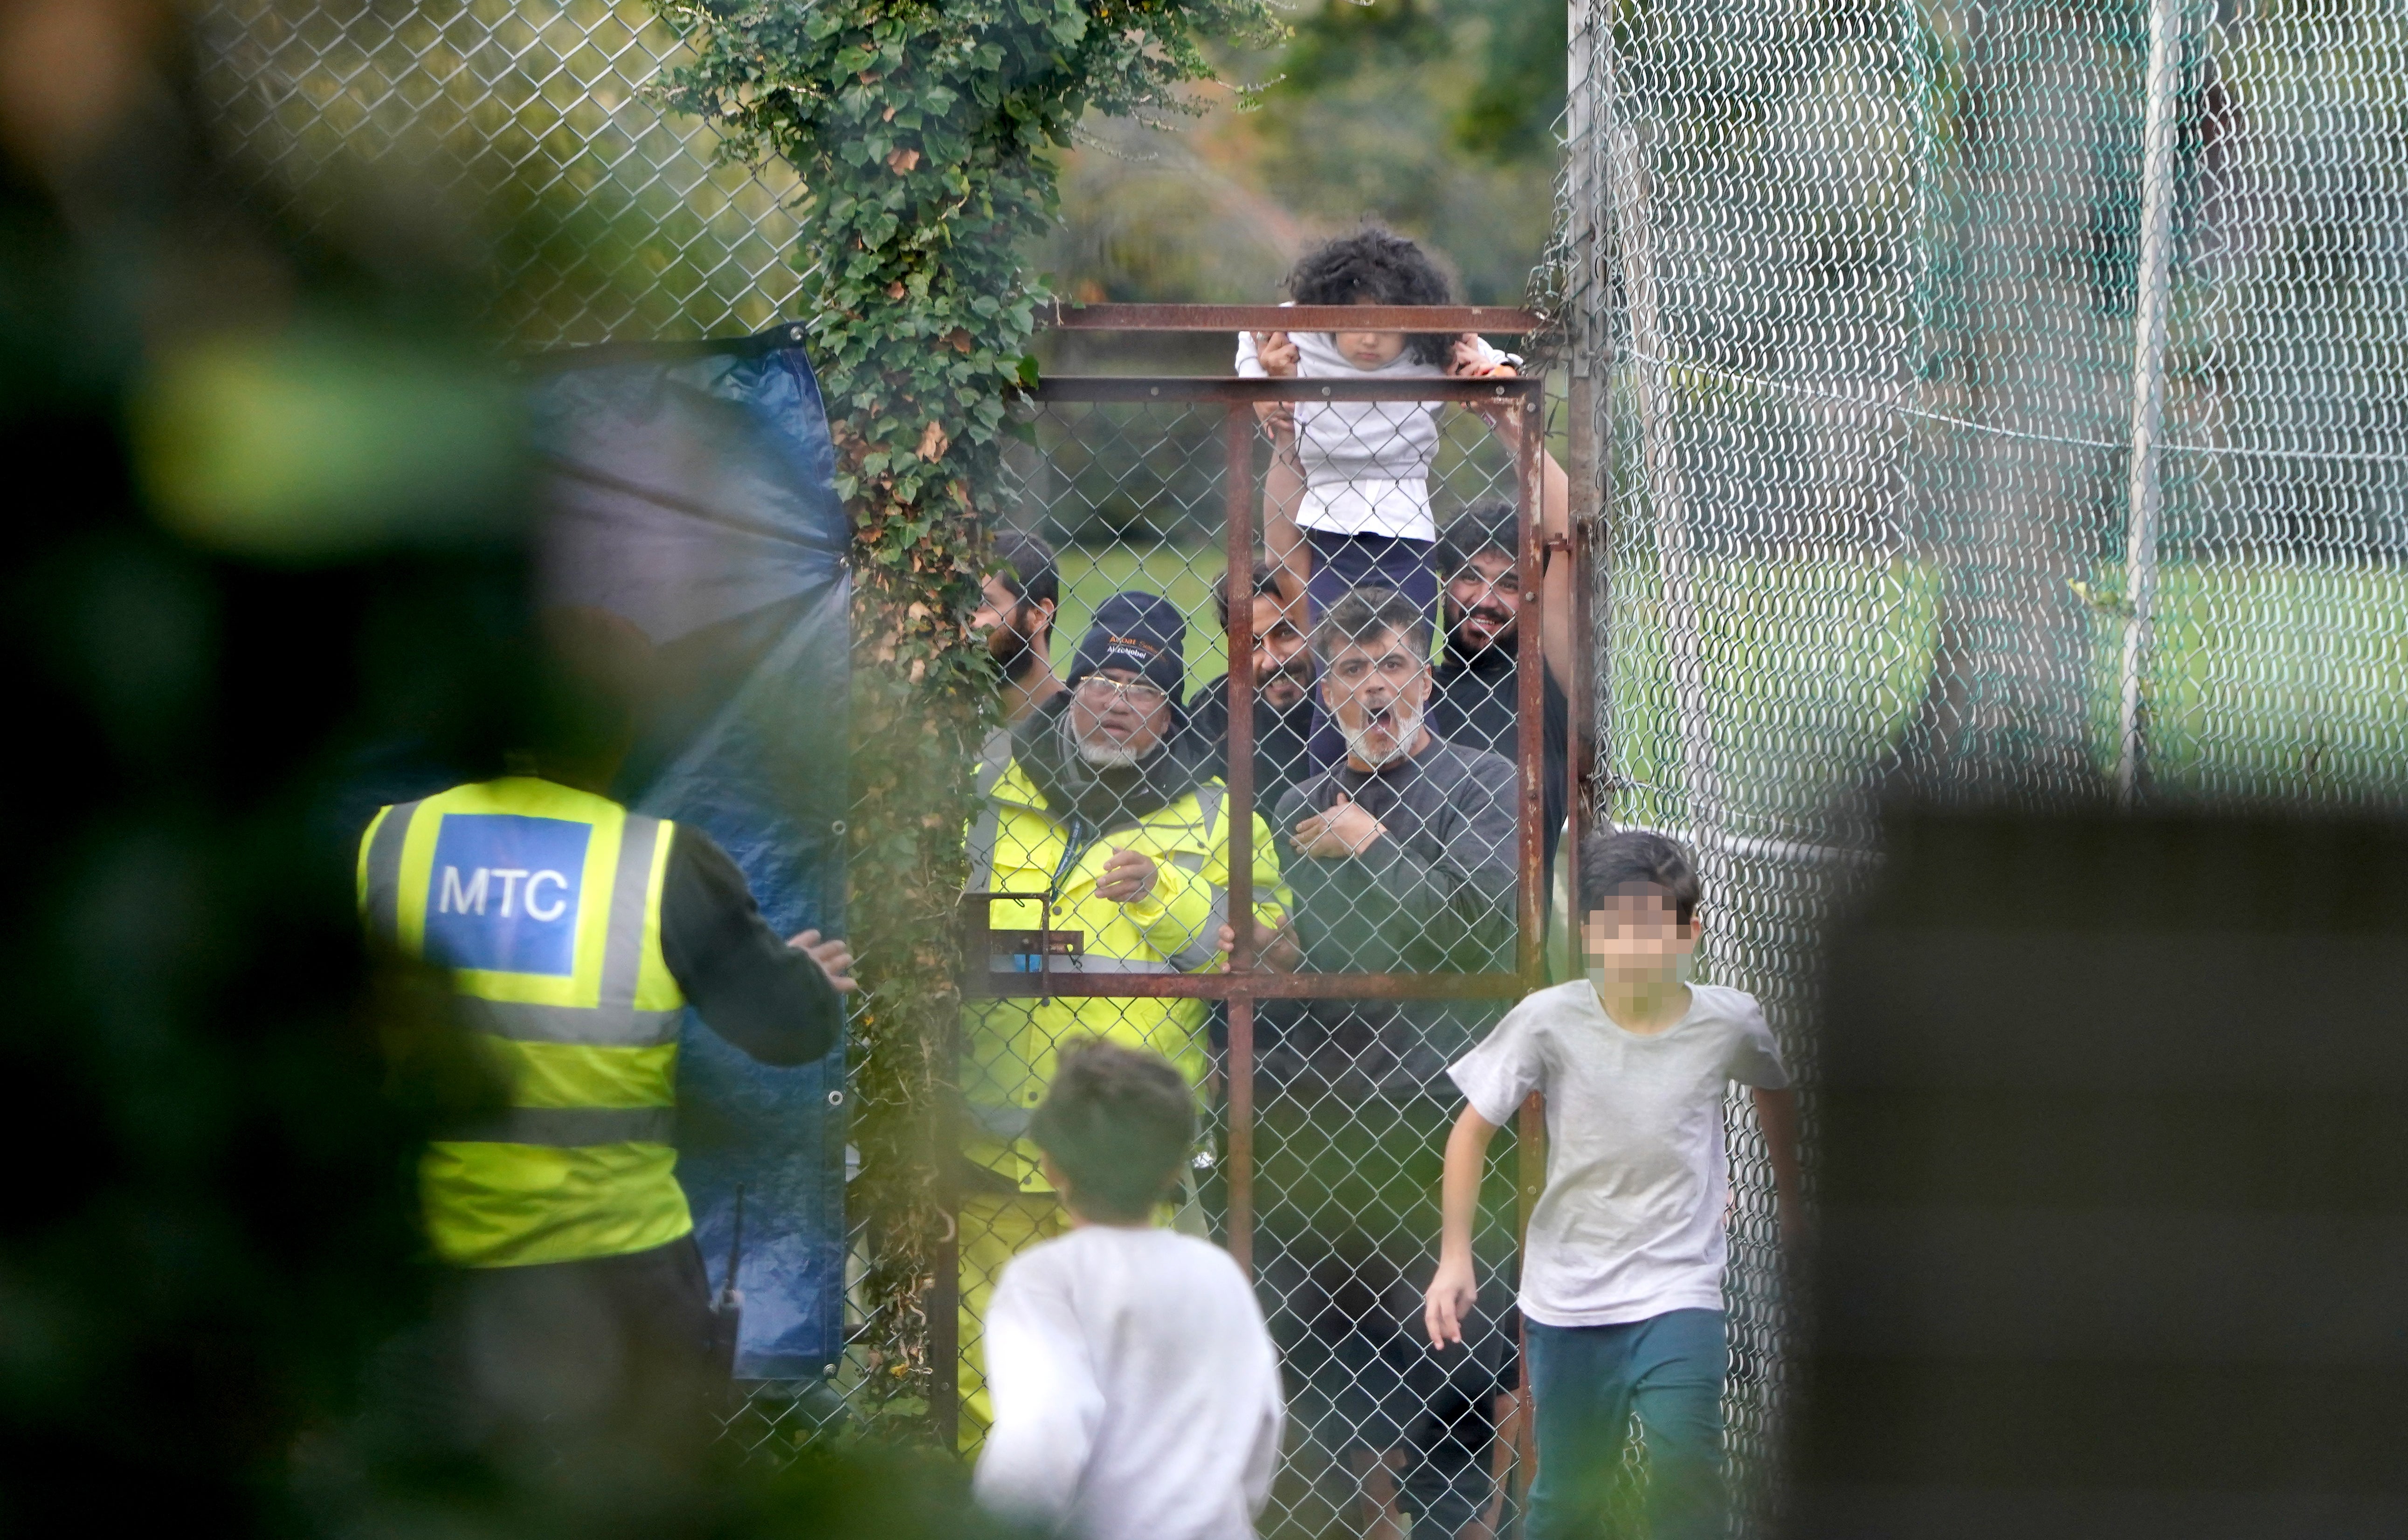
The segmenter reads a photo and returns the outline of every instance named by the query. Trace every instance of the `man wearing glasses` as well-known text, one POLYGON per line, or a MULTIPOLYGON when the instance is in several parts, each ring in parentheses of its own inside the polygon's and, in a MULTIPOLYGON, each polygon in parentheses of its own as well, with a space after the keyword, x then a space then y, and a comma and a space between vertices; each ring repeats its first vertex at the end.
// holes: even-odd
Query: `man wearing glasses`
MULTIPOLYGON (((1010 757, 969 831, 970 892, 1025 895, 985 902, 994 944, 971 967, 1064 976, 1156 976, 1220 969, 1234 938, 1227 907, 1229 845, 1225 786, 1196 735, 1183 731, 1184 620, 1164 596, 1125 591, 1098 606, 1063 692, 1038 706, 1010 729, 1010 757)), ((1004 1264, 1017 1252, 1062 1232, 1068 1220, 1025 1133, 1064 1045, 1097 1037, 1162 1053, 1200 1089, 1210 1069, 1206 1003, 1200 999, 1047 995, 1032 977, 1027 996, 977 1001, 966 1010, 962 1082, 967 1116, 959 1218, 962 1447, 976 1447, 992 1419, 978 1344, 984 1307, 1004 1264)), ((1282 930, 1284 896, 1270 829, 1254 816, 1254 912, 1268 962, 1293 955, 1282 930)))
MULTIPOLYGON (((1408 1507, 1417 1534, 1460 1535, 1494 1495, 1485 1462, 1448 1427, 1428 1428, 1433 1409, 1494 1404, 1509 1338, 1502 1318, 1511 1291, 1491 1289, 1497 1306, 1443 1354, 1414 1334, 1416 1288, 1436 1263, 1415 1226, 1436 1215, 1438 1158, 1457 1101, 1443 1073, 1450 1053, 1468 1050, 1500 1010, 1493 1002, 1321 999, 1298 1016, 1267 1013, 1259 1057, 1258 1250, 1267 1313, 1295 1385, 1294 1415, 1345 1472, 1340 1496, 1355 1507, 1361 1533, 1396 1533, 1408 1507)), ((1399 592, 1363 587, 1333 605, 1312 634, 1325 710, 1343 739, 1345 759, 1285 793, 1274 816, 1307 971, 1394 974, 1508 971, 1513 966, 1517 783, 1512 763, 1480 747, 1448 742, 1431 731, 1430 628, 1426 612, 1399 592)), ((1478 1248, 1493 1282, 1511 1249, 1512 1194, 1501 1178, 1489 1197, 1478 1248)))

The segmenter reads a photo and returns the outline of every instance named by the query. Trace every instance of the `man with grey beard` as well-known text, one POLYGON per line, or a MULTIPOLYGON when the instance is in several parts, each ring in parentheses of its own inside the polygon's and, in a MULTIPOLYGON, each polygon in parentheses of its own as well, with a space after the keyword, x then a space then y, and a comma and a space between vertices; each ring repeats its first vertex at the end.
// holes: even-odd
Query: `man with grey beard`
MULTIPOLYGON (((1416 1333, 1418 1292, 1436 1264, 1421 1227, 1436 1216, 1440 1155, 1456 1100, 1443 1073, 1450 1057, 1469 1050, 1499 1011, 1487 1002, 1322 1000, 1300 1010, 1265 1009, 1259 1022, 1257 1157, 1260 1271, 1267 1312, 1295 1385, 1294 1417, 1325 1452, 1365 1535, 1398 1533, 1408 1511, 1416 1535, 1468 1535, 1494 1494, 1484 1450, 1431 1428, 1440 1408, 1493 1405, 1510 1360, 1511 1186, 1485 1195, 1474 1248, 1483 1264, 1484 1306, 1463 1342, 1437 1351, 1416 1333)), ((1424 720, 1432 692, 1429 620, 1421 608, 1395 591, 1362 587, 1331 606, 1312 634, 1323 706, 1345 742, 1345 760, 1288 790, 1274 818, 1307 972, 1413 973, 1509 971, 1514 942, 1516 769, 1505 757, 1437 738, 1424 720)))
MULTIPOLYGON (((1273 820, 1299 907, 1299 929, 1310 970, 1354 972, 1484 971, 1511 968, 1514 913, 1516 774, 1503 755, 1440 741, 1425 724, 1432 687, 1428 621, 1402 594, 1367 587, 1352 592, 1323 618, 1312 635, 1325 705, 1345 741, 1346 760, 1288 790, 1273 820)), ((1446 1048, 1411 1055, 1426 1066, 1421 1083, 1442 1076, 1446 1048)))

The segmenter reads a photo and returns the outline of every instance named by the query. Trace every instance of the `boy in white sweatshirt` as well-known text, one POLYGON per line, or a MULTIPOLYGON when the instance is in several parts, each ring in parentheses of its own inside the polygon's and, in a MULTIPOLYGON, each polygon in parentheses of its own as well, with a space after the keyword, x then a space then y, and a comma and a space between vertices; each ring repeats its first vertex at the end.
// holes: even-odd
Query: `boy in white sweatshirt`
POLYGON ((1284 1409, 1273 1345, 1246 1276, 1221 1248, 1153 1223, 1195 1138, 1193 1096, 1182 1075, 1160 1056, 1098 1041, 1067 1048, 1030 1128, 1049 1179, 1071 1214, 1071 1233, 1021 1253, 1002 1273, 984 1324, 987 1378, 995 1414, 973 1479, 977 1500, 992 1511, 1077 1540, 1247 1540, 1267 1496, 1278 1454, 1284 1409))

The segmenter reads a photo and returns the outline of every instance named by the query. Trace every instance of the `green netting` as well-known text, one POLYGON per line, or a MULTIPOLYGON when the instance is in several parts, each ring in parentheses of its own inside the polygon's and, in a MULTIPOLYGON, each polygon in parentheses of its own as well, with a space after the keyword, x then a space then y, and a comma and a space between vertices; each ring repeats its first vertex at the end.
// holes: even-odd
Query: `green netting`
MULTIPOLYGON (((1799 1039, 1818 921, 1873 848, 1873 792, 2032 803, 2089 794, 2165 803, 2395 804, 2408 785, 2408 14, 2347 1, 1798 5, 1794 0, 1574 0, 1570 142, 1556 262, 1542 287, 1559 308, 1603 532, 1599 764, 1616 820, 1684 834, 1707 866, 1710 975, 1757 991, 1799 1039)), ((1733 1376, 1730 1446, 1744 1473, 1761 1477, 1774 1445, 1780 1333, 1761 1166, 1741 1161, 1734 1339, 1764 1346, 1765 1374, 1733 1376)))

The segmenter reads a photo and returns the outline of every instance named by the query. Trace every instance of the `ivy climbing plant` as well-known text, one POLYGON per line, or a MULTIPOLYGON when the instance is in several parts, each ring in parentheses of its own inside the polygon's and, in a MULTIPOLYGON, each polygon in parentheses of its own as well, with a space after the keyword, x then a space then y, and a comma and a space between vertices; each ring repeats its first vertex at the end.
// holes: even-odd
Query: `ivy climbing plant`
POLYGON ((1192 109, 1181 88, 1210 76, 1203 40, 1268 41, 1279 29, 1263 0, 653 0, 694 53, 666 82, 669 105, 714 121, 728 160, 784 159, 802 179, 809 346, 826 400, 854 533, 855 624, 850 929, 864 992, 856 1017, 854 1135, 864 1162, 857 1187, 877 1228, 867 1293, 871 1345, 889 1390, 912 1400, 951 1393, 952 1367, 927 1362, 927 1310, 939 1242, 950 1231, 936 1121, 959 1007, 954 932, 975 752, 996 712, 996 679, 967 625, 987 562, 982 516, 996 509, 1010 395, 1036 378, 1028 344, 1047 293, 1019 254, 1054 218, 1057 152, 1088 111, 1158 119, 1192 109))

